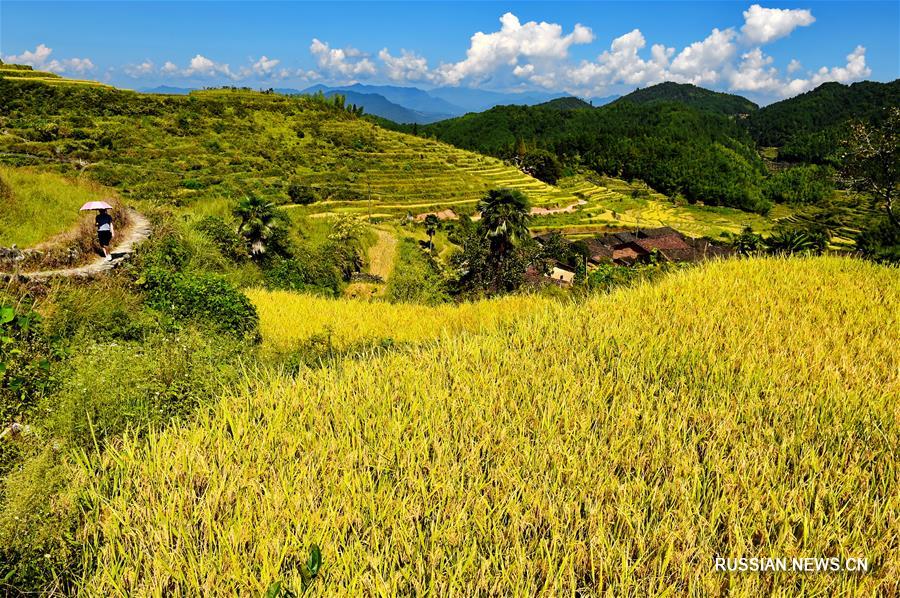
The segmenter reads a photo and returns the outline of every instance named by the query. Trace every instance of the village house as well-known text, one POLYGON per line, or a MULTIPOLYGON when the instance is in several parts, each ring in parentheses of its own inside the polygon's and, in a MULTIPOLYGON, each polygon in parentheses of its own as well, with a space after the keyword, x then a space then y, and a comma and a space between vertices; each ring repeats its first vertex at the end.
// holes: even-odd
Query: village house
MULTIPOLYGON (((603 234, 584 240, 588 250, 588 269, 604 263, 628 266, 650 261, 655 255, 656 259, 673 262, 691 262, 730 254, 732 250, 703 239, 697 239, 686 236, 671 227, 661 227, 649 229, 639 229, 631 231, 620 231, 603 234)), ((535 238, 541 243, 549 235, 543 235, 535 238)))

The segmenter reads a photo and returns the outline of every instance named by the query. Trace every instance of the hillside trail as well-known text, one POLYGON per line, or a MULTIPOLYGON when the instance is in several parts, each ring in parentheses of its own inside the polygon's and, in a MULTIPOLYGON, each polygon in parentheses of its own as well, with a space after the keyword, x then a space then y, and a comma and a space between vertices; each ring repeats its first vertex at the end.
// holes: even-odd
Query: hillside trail
POLYGON ((395 260, 398 241, 396 237, 388 231, 378 228, 373 229, 378 237, 376 242, 370 249, 368 253, 369 257, 369 273, 375 275, 379 276, 382 280, 387 281, 393 269, 395 260))
POLYGON ((109 271, 127 259, 133 252, 136 246, 148 238, 151 232, 151 225, 144 215, 128 207, 130 226, 125 236, 115 246, 111 251, 112 260, 106 260, 104 256, 99 256, 89 263, 73 268, 26 272, 16 274, 0 273, 0 279, 15 276, 30 280, 40 280, 57 277, 79 277, 88 278, 109 271))
POLYGON ((377 236, 375 244, 368 251, 368 266, 366 274, 378 277, 372 280, 352 282, 345 288, 344 296, 350 298, 370 299, 384 294, 387 286, 387 282, 394 269, 397 253, 398 239, 391 231, 376 227, 372 227, 377 236))

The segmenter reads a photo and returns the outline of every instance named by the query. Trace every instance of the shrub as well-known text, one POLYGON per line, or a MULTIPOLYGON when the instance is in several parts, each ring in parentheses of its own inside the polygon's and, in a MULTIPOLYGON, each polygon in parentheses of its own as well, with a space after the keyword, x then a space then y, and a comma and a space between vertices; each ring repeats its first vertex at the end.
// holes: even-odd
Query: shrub
POLYGON ((418 248, 414 242, 408 239, 403 239, 398 249, 398 257, 395 267, 387 285, 386 296, 391 302, 402 302, 432 305, 446 302, 450 300, 446 282, 442 276, 437 265, 430 256, 418 248))
POLYGON ((204 323, 217 329, 237 336, 259 341, 258 317, 254 307, 246 297, 222 276, 205 272, 193 272, 185 274, 154 265, 147 270, 139 282, 147 292, 148 304, 152 307, 179 319, 191 320, 204 323))
POLYGON ((243 240, 222 218, 215 216, 207 216, 200 220, 194 227, 203 234, 215 244, 223 256, 237 263, 245 261, 249 256, 246 246, 243 240))
POLYGON ((288 185, 287 192, 289 199, 294 203, 302 205, 308 205, 318 200, 316 193, 312 188, 296 180, 292 180, 288 185))

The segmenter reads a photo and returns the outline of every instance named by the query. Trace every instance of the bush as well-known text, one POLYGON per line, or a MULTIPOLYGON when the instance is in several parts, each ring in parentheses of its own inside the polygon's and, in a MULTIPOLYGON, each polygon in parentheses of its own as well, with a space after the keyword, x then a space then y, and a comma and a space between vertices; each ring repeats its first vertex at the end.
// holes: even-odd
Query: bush
POLYGON ((312 188, 296 180, 292 180, 288 186, 287 191, 288 196, 291 202, 302 205, 308 205, 318 200, 316 193, 312 188))
POLYGON ((522 161, 521 168, 524 172, 540 180, 554 186, 562 175, 562 168, 559 161, 555 155, 545 150, 533 150, 526 154, 522 161))
POLYGON ((241 344, 223 337, 212 340, 196 330, 188 329, 176 334, 156 333, 141 343, 127 342, 83 345, 64 367, 59 389, 41 404, 42 420, 32 425, 37 431, 17 439, 24 455, 19 467, 5 479, 0 498, 0 578, 20 591, 67 587, 77 577, 81 564, 78 497, 88 480, 73 478, 66 460, 104 445, 108 439, 129 430, 140 435, 152 426, 168 423, 171 419, 187 417, 201 403, 213 399, 224 385, 237 381, 236 357, 241 353, 241 344))
MULTIPOLYGON (((0 299, 0 432, 14 421, 21 420, 40 398, 51 386, 53 381, 50 371, 51 349, 41 334, 39 327, 41 320, 40 316, 27 307, 17 307, 0 299)), ((0 451, 0 472, 4 471, 3 455, 0 451)))
POLYGON ((232 261, 238 263, 246 261, 249 256, 244 240, 220 217, 212 216, 207 216, 196 223, 195 228, 213 242, 219 250, 222 255, 232 261))
POLYGON ((217 329, 255 342, 259 340, 259 321, 255 308, 245 295, 235 288, 222 276, 205 272, 193 272, 185 274, 154 265, 147 270, 139 282, 147 292, 148 305, 176 318, 201 322, 217 329))
POLYGON ((887 218, 882 218, 860 232, 856 238, 857 247, 865 256, 876 261, 890 263, 900 263, 900 229, 892 224, 887 218))
POLYGON ((295 256, 288 258, 279 257, 269 261, 263 275, 266 288, 273 290, 288 290, 308 292, 330 296, 337 296, 340 291, 342 279, 339 271, 324 260, 319 255, 305 251, 298 251, 295 256))

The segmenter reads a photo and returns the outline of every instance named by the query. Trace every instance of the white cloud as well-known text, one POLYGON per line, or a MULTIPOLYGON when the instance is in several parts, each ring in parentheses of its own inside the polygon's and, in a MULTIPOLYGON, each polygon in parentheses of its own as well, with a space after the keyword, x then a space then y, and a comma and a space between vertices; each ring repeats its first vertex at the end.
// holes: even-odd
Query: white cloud
POLYGON ((126 65, 123 69, 126 74, 132 77, 137 78, 151 74, 155 72, 155 67, 152 61, 147 60, 139 64, 126 65))
POLYGON ((779 91, 784 85, 779 78, 777 69, 770 66, 773 61, 772 56, 766 56, 760 48, 756 48, 742 55, 742 61, 737 70, 730 74, 730 89, 736 91, 746 91, 771 93, 779 91))
POLYGON ((318 67, 330 74, 348 77, 370 76, 375 74, 377 70, 374 63, 370 59, 357 49, 350 47, 342 49, 338 48, 332 48, 326 43, 314 38, 310 46, 310 51, 316 58, 318 67))
POLYGON ((670 70, 675 79, 696 84, 713 83, 718 82, 721 67, 731 60, 737 48, 733 42, 736 36, 734 29, 721 30, 714 28, 709 36, 702 41, 692 43, 681 51, 672 62, 670 70))
POLYGON ((379 58, 384 64, 384 73, 391 79, 395 81, 426 81, 431 80, 435 77, 430 71, 425 58, 415 54, 406 50, 401 50, 401 54, 398 56, 391 55, 387 48, 383 48, 378 54, 379 58))
POLYGON ((176 74, 179 70, 176 64, 170 61, 166 61, 160 71, 165 74, 176 74))
POLYGON ((83 74, 95 70, 95 64, 88 58, 49 59, 53 50, 44 44, 39 44, 34 51, 25 51, 19 55, 8 55, 3 58, 7 62, 32 66, 36 69, 58 73, 68 73, 83 74))
POLYGON ((200 54, 196 54, 190 61, 188 66, 184 71, 185 76, 212 76, 218 74, 222 74, 228 76, 232 75, 229 66, 230 65, 218 63, 200 54))
POLYGON ((270 59, 264 55, 252 65, 251 69, 253 73, 261 75, 268 75, 275 69, 280 62, 278 59, 270 59))
POLYGON ((765 44, 788 35, 798 27, 811 25, 815 20, 810 10, 804 9, 776 9, 764 8, 755 3, 747 10, 743 12, 745 23, 741 30, 744 41, 750 44, 765 44))
POLYGON ((802 69, 802 64, 796 59, 792 59, 788 65, 786 69, 788 73, 793 73, 797 71, 802 69))
POLYGON ((491 33, 477 32, 470 39, 470 44, 464 60, 455 63, 443 64, 435 70, 440 82, 451 85, 458 85, 464 80, 478 82, 490 76, 502 66, 515 67, 520 58, 525 58, 532 64, 536 62, 551 63, 564 59, 568 56, 568 49, 574 44, 585 44, 593 41, 594 35, 590 28, 577 24, 571 33, 564 35, 561 25, 551 23, 530 21, 523 25, 514 14, 507 12, 500 18, 501 30, 491 33))
POLYGON ((781 91, 782 96, 791 96, 808 91, 826 82, 838 82, 846 84, 864 79, 871 74, 871 70, 866 64, 865 58, 866 48, 860 45, 855 48, 846 58, 848 63, 844 66, 828 68, 823 66, 814 74, 806 79, 798 78, 792 80, 785 85, 781 91))

